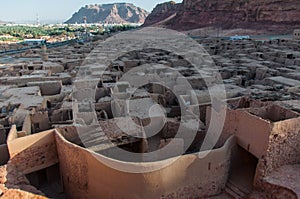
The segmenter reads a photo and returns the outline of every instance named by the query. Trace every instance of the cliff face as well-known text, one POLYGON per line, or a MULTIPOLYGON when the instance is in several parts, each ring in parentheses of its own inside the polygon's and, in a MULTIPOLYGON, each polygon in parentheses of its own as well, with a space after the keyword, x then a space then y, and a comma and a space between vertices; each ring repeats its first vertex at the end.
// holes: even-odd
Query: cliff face
POLYGON ((116 24, 125 23, 144 23, 145 19, 149 13, 145 10, 128 3, 118 3, 114 4, 106 4, 100 5, 96 4, 94 5, 88 5, 84 7, 83 7, 77 12, 68 20, 64 23, 84 23, 84 17, 88 18, 87 19, 87 23, 118 23, 116 24))
POLYGON ((155 24, 160 22, 166 19, 179 11, 181 8, 182 7, 181 4, 177 4, 171 1, 166 3, 158 4, 151 13, 146 19, 144 24, 145 26, 155 24))
POLYGON ((165 13, 169 15, 177 15, 163 22, 163 26, 178 30, 187 30, 211 26, 217 27, 221 27, 225 29, 239 28, 258 29, 264 29, 276 32, 291 31, 296 28, 300 28, 300 0, 294 0, 229 0, 223 1, 219 0, 185 0, 180 4, 175 4, 174 7, 158 5, 148 17, 145 22, 145 25, 153 25, 157 23, 157 19, 164 20, 168 17, 165 13), (162 12, 162 8, 170 8, 162 12))

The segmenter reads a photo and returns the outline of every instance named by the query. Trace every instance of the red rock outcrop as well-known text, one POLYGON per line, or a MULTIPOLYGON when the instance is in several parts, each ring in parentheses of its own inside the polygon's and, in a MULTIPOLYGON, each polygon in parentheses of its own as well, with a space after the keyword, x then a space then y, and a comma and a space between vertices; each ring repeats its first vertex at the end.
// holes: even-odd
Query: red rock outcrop
POLYGON ((179 30, 188 30, 206 27, 220 27, 224 29, 246 28, 249 29, 265 30, 269 32, 280 33, 291 33, 295 29, 300 27, 300 0, 257 0, 253 1, 245 0, 229 0, 225 1, 217 0, 185 0, 180 4, 175 4, 170 2, 158 5, 147 18, 145 22, 145 26, 154 25, 161 21, 165 21, 159 24, 169 28, 179 30), (169 16, 177 14, 175 16, 166 20, 169 16))
POLYGON ((146 19, 144 23, 145 26, 155 24, 161 22, 179 11, 181 8, 181 4, 177 4, 174 2, 170 1, 170 2, 159 4, 158 4, 148 17, 146 19))
POLYGON ((74 13, 72 17, 64 23, 70 24, 77 23, 84 23, 84 17, 86 17, 87 23, 115 23, 119 24, 124 23, 144 23, 146 17, 149 13, 145 10, 141 8, 137 7, 130 3, 116 3, 114 4, 107 4, 97 5, 99 4, 91 5, 85 5, 87 6, 81 8, 78 12, 74 13))

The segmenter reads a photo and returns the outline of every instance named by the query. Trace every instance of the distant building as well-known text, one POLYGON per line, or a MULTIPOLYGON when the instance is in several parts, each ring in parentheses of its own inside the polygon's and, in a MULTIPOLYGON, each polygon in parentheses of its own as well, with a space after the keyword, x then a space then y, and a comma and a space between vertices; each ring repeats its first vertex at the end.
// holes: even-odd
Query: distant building
POLYGON ((39 45, 47 43, 46 42, 46 40, 44 39, 24 39, 24 41, 22 43, 30 45, 39 45))
POLYGON ((246 35, 247 36, 230 36, 229 39, 232 40, 237 40, 250 39, 250 36, 246 35))
POLYGON ((295 40, 300 40, 300 29, 295 29, 297 30, 294 30, 293 36, 295 40))

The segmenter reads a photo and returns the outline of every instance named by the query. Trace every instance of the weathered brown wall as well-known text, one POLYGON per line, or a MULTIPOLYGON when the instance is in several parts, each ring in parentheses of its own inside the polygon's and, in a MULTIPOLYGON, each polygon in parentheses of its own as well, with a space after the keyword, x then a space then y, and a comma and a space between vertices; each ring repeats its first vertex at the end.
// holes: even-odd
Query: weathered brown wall
POLYGON ((60 94, 60 93, 62 86, 62 81, 58 80, 60 81, 50 81, 30 82, 29 81, 28 86, 39 86, 42 94, 44 96, 48 96, 60 94))
POLYGON ((269 140, 269 134, 270 136, 272 126, 270 122, 267 121, 253 115, 245 111, 241 110, 237 110, 236 112, 235 121, 236 127, 231 129, 235 129, 235 134, 238 140, 239 145, 241 146, 252 154, 258 158, 261 158, 265 153, 266 152, 269 140))
POLYGON ((27 134, 31 134, 31 124, 32 126, 31 120, 31 116, 28 114, 25 118, 23 125, 22 130, 23 131, 27 132, 27 134))
POLYGON ((250 112, 257 116, 262 118, 268 121, 275 122, 281 121, 289 119, 298 117, 300 115, 290 110, 288 110, 275 104, 266 104, 265 106, 261 107, 257 107, 248 109, 249 111, 250 112))
MULTIPOLYGON (((48 167, 58 163, 58 159, 55 140, 54 137, 54 132, 55 131, 52 130, 20 138, 16 138, 8 141, 7 143, 10 156, 11 163, 15 165, 19 171, 21 171, 26 174, 40 170, 48 167)), ((13 131, 10 133, 14 133, 13 131)))
POLYGON ((274 123, 274 126, 271 133, 267 151, 265 157, 260 160, 258 166, 256 177, 257 184, 259 184, 263 177, 268 176, 271 172, 280 167, 284 165, 295 164, 300 164, 300 155, 299 151, 300 147, 300 117, 291 119, 274 123))
POLYGON ((31 115, 32 131, 35 132, 39 132, 47 130, 49 130, 51 127, 49 123, 50 121, 49 122, 48 112, 46 111, 44 112, 35 112, 35 113, 31 115), (39 129, 35 129, 34 126, 34 124, 39 124, 39 129))
MULTIPOLYGON (((218 145, 223 142, 231 135, 235 135, 237 138, 238 144, 245 149, 258 158, 261 158, 266 152, 269 141, 269 136, 271 132, 272 128, 271 123, 263 119, 249 113, 244 109, 240 109, 236 110, 226 109, 226 116, 223 129, 218 145)), ((207 107, 207 120, 209 125, 211 118, 211 107, 207 107)), ((219 114, 218 117, 222 117, 219 114)), ((221 120, 216 120, 219 121, 221 120)))
POLYGON ((169 198, 191 198, 208 196, 220 193, 225 186, 227 179, 227 174, 229 169, 231 148, 234 143, 234 138, 230 139, 224 147, 210 152, 204 159, 200 159, 196 154, 181 156, 174 162, 168 166, 157 171, 141 173, 128 173, 119 171, 112 168, 103 163, 103 161, 120 166, 123 168, 130 167, 135 167, 136 169, 155 168, 162 162, 148 163, 130 163, 115 161, 89 151, 73 144, 65 140, 59 133, 55 135, 63 180, 67 198, 158 198, 162 197, 169 198))
POLYGON ((268 152, 268 155, 273 165, 272 166, 273 168, 277 168, 284 165, 289 164, 299 164, 300 162, 300 117, 275 123, 270 137, 268 152))

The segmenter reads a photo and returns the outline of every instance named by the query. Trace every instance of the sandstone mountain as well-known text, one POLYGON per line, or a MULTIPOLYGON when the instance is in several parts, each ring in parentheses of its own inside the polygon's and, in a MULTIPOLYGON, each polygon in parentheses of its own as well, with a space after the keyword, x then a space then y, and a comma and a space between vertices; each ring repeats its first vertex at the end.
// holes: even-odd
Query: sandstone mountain
POLYGON ((68 20, 64 23, 83 23, 84 21, 84 17, 88 18, 87 19, 87 23, 115 23, 119 24, 124 23, 144 23, 145 18, 146 18, 149 13, 145 10, 141 8, 137 7, 132 4, 128 3, 117 3, 113 4, 105 4, 101 5, 97 4, 93 5, 87 5, 83 7, 77 12, 68 20))
POLYGON ((183 2, 178 4, 174 2, 169 2, 157 5, 145 21, 144 26, 157 25, 178 30, 188 30, 206 27, 216 27, 226 29, 242 28, 262 30, 262 29, 270 32, 279 33, 289 33, 293 31, 293 29, 300 28, 300 0, 228 0, 224 1, 220 0, 183 0, 183 2))

